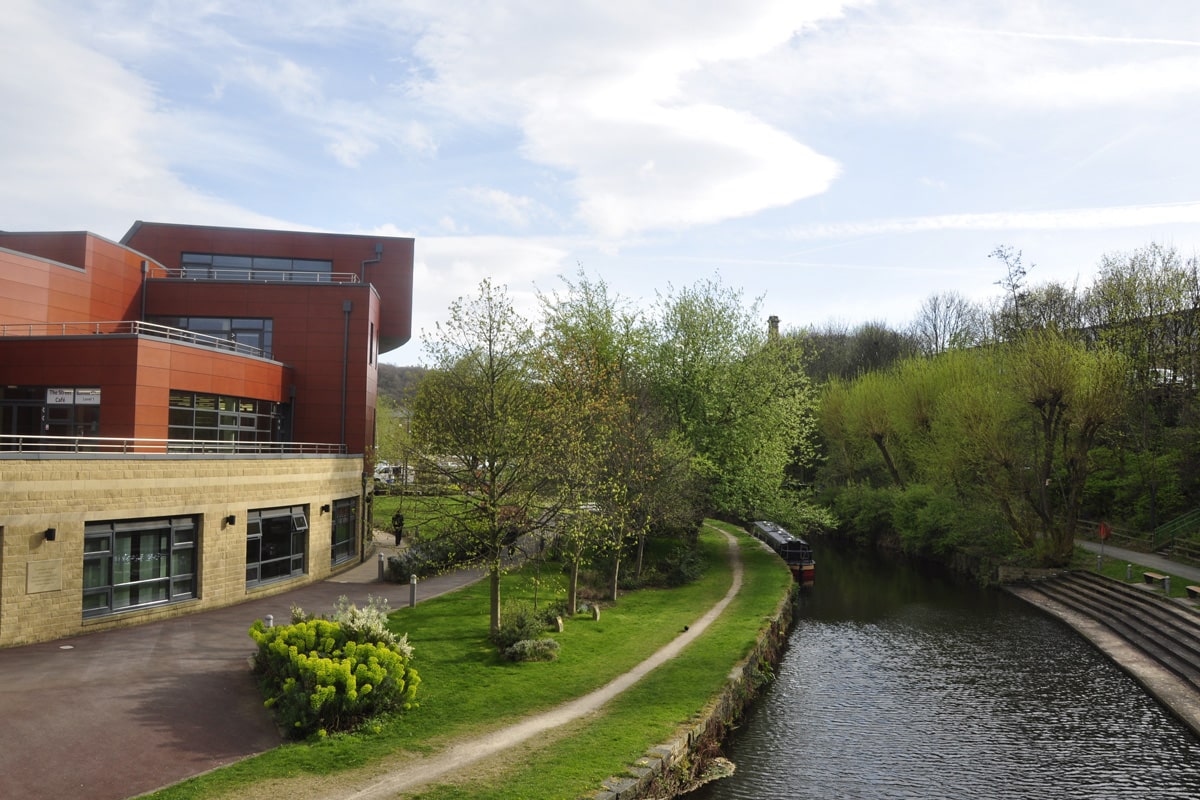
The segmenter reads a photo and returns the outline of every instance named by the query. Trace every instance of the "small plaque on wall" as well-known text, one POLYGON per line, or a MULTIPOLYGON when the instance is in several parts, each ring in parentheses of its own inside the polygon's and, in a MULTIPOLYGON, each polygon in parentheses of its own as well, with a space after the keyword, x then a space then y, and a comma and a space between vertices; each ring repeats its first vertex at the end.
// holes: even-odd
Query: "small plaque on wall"
POLYGON ((62 590, 62 559, 51 559, 27 563, 27 575, 26 594, 30 594, 62 590))

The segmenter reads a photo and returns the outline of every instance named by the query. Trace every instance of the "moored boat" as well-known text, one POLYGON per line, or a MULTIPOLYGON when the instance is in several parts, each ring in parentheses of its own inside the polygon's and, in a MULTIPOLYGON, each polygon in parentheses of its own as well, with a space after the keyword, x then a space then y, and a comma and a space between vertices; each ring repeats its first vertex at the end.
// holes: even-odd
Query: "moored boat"
POLYGON ((812 586, 815 579, 815 562, 810 544, 803 539, 794 535, 776 523, 764 520, 752 522, 751 532, 766 544, 784 560, 795 579, 803 586, 812 586))

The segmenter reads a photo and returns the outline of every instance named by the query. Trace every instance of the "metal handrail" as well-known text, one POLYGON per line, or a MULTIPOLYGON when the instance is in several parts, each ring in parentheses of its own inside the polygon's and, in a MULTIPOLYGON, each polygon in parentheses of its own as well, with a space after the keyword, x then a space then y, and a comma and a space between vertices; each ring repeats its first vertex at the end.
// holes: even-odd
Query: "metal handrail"
POLYGON ((136 335, 163 340, 192 344, 208 348, 264 358, 270 357, 263 349, 223 338, 158 324, 134 320, 118 321, 79 321, 52 323, 16 323, 0 324, 0 337, 11 336, 33 337, 38 336, 85 336, 108 335, 136 335))
POLYGON ((22 454, 118 454, 122 455, 181 454, 207 455, 212 454, 263 455, 346 454, 347 450, 344 444, 330 443, 236 441, 66 436, 23 435, 0 434, 0 457, 11 457, 22 454))
POLYGON ((1152 549, 1156 551, 1172 542, 1183 532, 1193 532, 1200 529, 1200 509, 1196 509, 1173 519, 1157 527, 1154 531, 1152 543, 1152 549))

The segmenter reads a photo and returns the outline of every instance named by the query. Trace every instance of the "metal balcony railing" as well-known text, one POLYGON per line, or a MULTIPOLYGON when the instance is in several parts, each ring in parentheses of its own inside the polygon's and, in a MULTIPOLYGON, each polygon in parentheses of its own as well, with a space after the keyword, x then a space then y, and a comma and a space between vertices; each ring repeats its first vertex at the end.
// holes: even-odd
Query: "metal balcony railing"
POLYGON ((167 341, 184 343, 219 350, 263 358, 271 358, 263 349, 223 338, 143 321, 91 321, 85 322, 35 323, 13 323, 0 325, 0 337, 137 335, 167 341))
POLYGON ((230 441, 100 437, 26 435, 0 435, 0 458, 37 454, 94 454, 117 455, 211 455, 218 454, 241 455, 338 455, 347 453, 345 445, 332 443, 230 441))
POLYGON ((325 283, 360 283, 360 278, 357 273, 304 271, 242 267, 214 267, 203 265, 189 265, 173 268, 156 266, 151 268, 148 277, 154 279, 267 283, 296 283, 300 284, 325 283))

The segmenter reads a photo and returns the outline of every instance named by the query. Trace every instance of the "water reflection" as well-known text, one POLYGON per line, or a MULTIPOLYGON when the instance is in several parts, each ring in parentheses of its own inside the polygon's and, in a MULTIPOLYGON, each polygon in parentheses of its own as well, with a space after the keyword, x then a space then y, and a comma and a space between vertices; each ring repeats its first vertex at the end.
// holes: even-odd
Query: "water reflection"
POLYGON ((1194 797, 1200 790, 1200 742, 1119 670, 1071 630, 1002 592, 982 590, 862 554, 842 554, 824 549, 816 555, 820 571, 815 589, 802 602, 798 624, 776 678, 726 750, 739 769, 735 775, 688 795, 691 800, 759 798, 1027 798, 1194 797))

